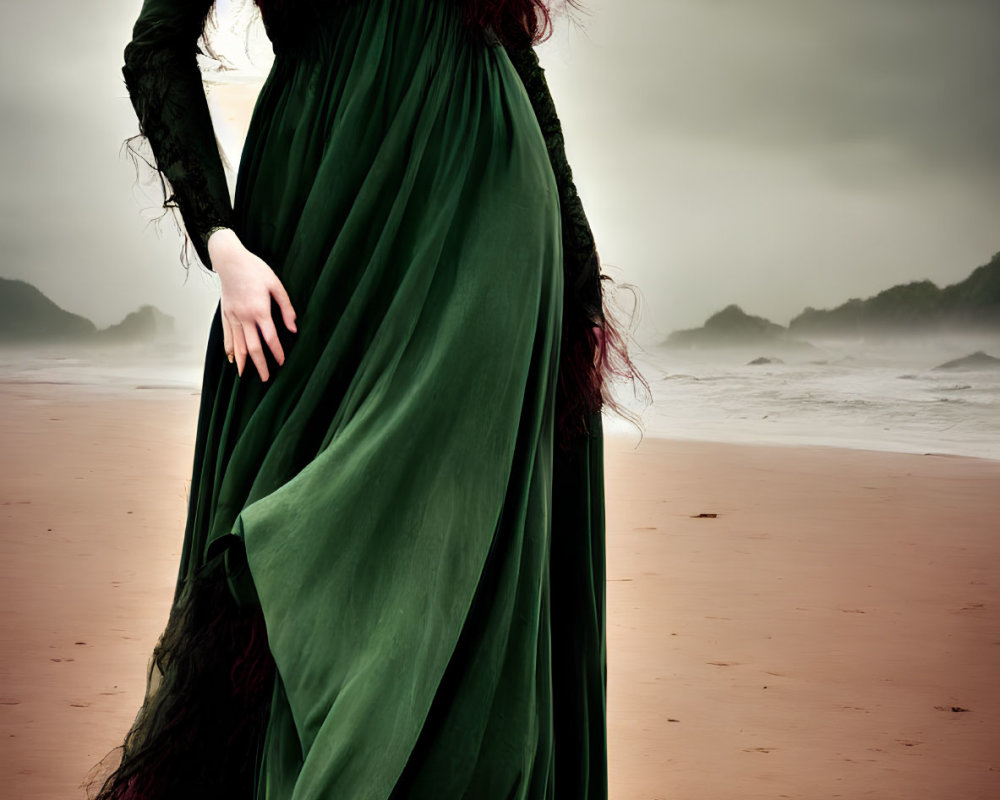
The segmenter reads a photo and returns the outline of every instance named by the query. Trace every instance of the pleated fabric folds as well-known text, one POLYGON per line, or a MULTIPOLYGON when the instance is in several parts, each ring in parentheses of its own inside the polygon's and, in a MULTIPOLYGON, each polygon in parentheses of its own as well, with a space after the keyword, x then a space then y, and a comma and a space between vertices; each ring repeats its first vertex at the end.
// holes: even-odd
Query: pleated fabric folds
POLYGON ((457 4, 442 0, 375 0, 332 8, 315 30, 279 51, 254 111, 238 175, 233 225, 241 240, 276 271, 298 313, 296 335, 284 329, 276 303, 272 309, 287 360, 280 367, 268 353, 271 378, 263 383, 250 361, 241 378, 224 358, 220 312, 216 312, 208 340, 188 516, 177 590, 216 567, 238 605, 262 614, 275 669, 268 722, 259 740, 257 800, 606 799, 603 474, 600 417, 568 452, 553 441, 563 285, 560 211, 556 183, 529 100, 503 48, 475 42, 461 32, 457 4))

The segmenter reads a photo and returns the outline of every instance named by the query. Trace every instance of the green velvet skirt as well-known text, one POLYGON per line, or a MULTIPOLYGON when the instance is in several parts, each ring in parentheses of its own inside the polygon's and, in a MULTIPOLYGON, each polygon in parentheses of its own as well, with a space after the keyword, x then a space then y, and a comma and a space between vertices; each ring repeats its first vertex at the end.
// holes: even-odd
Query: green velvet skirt
MULTIPOLYGON (((320 24, 280 47, 253 114, 237 178, 234 226, 242 241, 276 271, 297 311, 297 334, 285 330, 276 304, 271 307, 287 359, 280 367, 268 353, 271 378, 263 383, 249 359, 241 378, 225 358, 218 309, 208 338, 187 523, 173 612, 149 693, 175 709, 147 714, 146 729, 133 743, 153 743, 168 723, 185 733, 157 746, 168 769, 217 777, 235 796, 271 800, 514 800, 607 798, 603 465, 600 417, 568 450, 553 436, 563 283, 559 201, 543 138, 522 85, 503 48, 475 41, 461 31, 456 4, 441 0, 372 0, 331 11, 320 24), (214 658, 219 677, 211 690, 247 698, 247 685, 266 684, 256 713, 236 722, 231 706, 196 701, 214 658), (252 623, 222 635, 198 635, 233 612, 252 623)), ((201 783, 182 790, 185 797, 219 795, 201 783)), ((138 775, 121 797, 157 782, 138 775)))

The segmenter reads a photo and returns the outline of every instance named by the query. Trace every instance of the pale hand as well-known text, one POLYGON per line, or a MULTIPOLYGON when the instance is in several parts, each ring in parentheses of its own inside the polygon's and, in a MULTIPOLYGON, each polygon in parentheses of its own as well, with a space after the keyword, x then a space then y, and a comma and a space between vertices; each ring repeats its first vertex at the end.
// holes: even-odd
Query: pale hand
POLYGON ((284 286, 270 267, 242 244, 234 231, 228 228, 216 231, 208 238, 208 249, 213 268, 221 279, 221 311, 225 351, 234 355, 237 368, 241 377, 249 354, 264 383, 269 379, 268 369, 261 339, 269 346, 279 365, 284 363, 284 355, 271 314, 271 296, 277 301, 286 329, 297 333, 295 322, 296 315, 284 286))

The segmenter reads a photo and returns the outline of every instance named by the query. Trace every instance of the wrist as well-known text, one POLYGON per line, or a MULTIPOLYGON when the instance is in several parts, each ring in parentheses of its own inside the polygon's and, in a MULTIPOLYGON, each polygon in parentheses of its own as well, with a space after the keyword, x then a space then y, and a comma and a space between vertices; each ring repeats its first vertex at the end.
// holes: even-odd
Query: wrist
POLYGON ((217 227, 209 230, 205 236, 206 248, 212 271, 220 274, 228 269, 229 263, 239 259, 239 255, 242 248, 242 244, 234 231, 227 227, 217 227))
POLYGON ((235 232, 227 226, 214 226, 202 234, 202 239, 206 247, 207 248, 212 241, 226 238, 230 235, 235 236, 235 232))
POLYGON ((241 246, 241 243, 235 232, 231 228, 219 226, 211 229, 203 236, 210 259, 214 262, 227 250, 241 246))

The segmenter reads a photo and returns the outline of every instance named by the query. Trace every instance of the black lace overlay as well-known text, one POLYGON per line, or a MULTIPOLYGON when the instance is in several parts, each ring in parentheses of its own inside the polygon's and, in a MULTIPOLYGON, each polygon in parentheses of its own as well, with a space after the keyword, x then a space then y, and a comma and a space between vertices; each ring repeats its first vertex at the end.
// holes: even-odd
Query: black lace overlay
POLYGON ((148 668, 144 700, 124 740, 92 768, 84 783, 89 800, 244 800, 253 797, 260 766, 262 742, 270 712, 276 669, 268 644, 265 622, 260 608, 239 608, 232 598, 219 555, 177 586, 168 621, 153 651, 148 668))
MULTIPOLYGON (((233 214, 227 181, 212 123, 197 57, 202 52, 197 44, 215 0, 178 0, 171 5, 146 0, 133 29, 133 37, 124 50, 123 76, 139 121, 140 132, 148 141, 164 191, 164 208, 179 210, 189 240, 202 264, 212 270, 205 236, 213 227, 231 225, 233 214)), ((134 156, 138 153, 130 141, 129 147, 134 156)))

